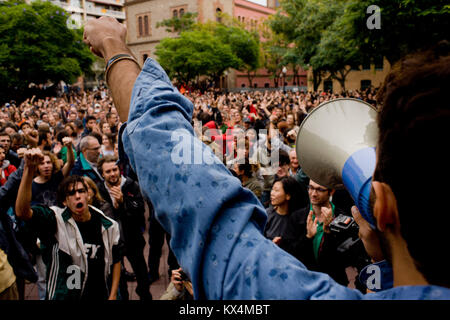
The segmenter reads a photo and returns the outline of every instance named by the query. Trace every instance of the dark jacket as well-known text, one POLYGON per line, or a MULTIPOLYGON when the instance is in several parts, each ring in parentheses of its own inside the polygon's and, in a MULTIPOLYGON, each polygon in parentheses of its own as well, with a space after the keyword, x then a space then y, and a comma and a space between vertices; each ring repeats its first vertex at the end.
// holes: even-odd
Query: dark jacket
MULTIPOLYGON (((129 178, 125 178, 126 180, 121 189, 123 194, 123 202, 117 209, 113 207, 113 213, 114 217, 117 217, 123 230, 123 234, 124 240, 127 246, 133 243, 133 244, 142 245, 143 238, 142 233, 145 228, 145 203, 140 191, 139 185, 134 181, 129 178)), ((113 206, 113 202, 107 189, 106 188, 104 183, 97 184, 102 198, 113 206)), ((144 244, 145 246, 145 239, 144 244)))
POLYGON ((10 207, 14 207, 15 201, 22 176, 23 172, 23 166, 21 165, 16 171, 12 173, 4 186, 0 187, 0 248, 5 252, 8 257, 8 261, 12 267, 16 276, 33 282, 37 282, 37 275, 33 267, 29 256, 22 243, 18 238, 20 238, 15 229, 11 218, 7 212, 10 207))
MULTIPOLYGON (((343 285, 347 285, 348 281, 345 268, 351 265, 351 262, 347 256, 342 254, 337 251, 338 246, 346 239, 341 236, 338 236, 332 233, 324 233, 319 250, 318 259, 316 260, 313 250, 313 240, 306 237, 307 218, 310 210, 309 206, 292 213, 290 218, 290 222, 286 231, 286 238, 292 239, 281 247, 293 255, 299 260, 310 270, 322 272, 329 274, 334 280, 343 285)), ((346 214, 342 210, 336 207, 334 214, 335 217, 341 214, 346 214)))
POLYGON ((102 177, 93 169, 84 157, 82 153, 80 152, 78 157, 74 164, 74 166, 71 171, 70 175, 73 175, 86 176, 90 178, 97 184, 102 183, 103 181, 102 177))
POLYGON ((6 212, 9 207, 15 207, 15 202, 19 188, 23 173, 24 166, 20 165, 8 178, 5 185, 0 187, 0 210, 6 212))
POLYGON ((21 165, 22 161, 17 154, 17 153, 10 149, 6 155, 5 159, 10 161, 10 164, 14 165, 17 169, 21 165))

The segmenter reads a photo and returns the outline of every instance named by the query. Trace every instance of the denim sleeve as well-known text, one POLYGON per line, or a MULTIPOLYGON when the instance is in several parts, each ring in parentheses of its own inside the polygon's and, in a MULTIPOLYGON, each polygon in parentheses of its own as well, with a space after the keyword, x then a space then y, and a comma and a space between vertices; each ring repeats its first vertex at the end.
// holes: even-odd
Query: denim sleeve
POLYGON ((153 203, 156 217, 167 232, 171 234, 171 246, 180 264, 191 279, 196 299, 303 299, 326 298, 353 299, 362 297, 359 292, 339 285, 326 275, 309 271, 297 260, 263 237, 263 231, 267 216, 264 208, 252 192, 242 187, 240 183, 216 157, 210 149, 195 137, 191 122, 193 104, 173 87, 164 70, 153 59, 147 59, 142 71, 137 79, 133 89, 128 122, 122 134, 123 146, 131 164, 138 176, 142 192, 153 203))

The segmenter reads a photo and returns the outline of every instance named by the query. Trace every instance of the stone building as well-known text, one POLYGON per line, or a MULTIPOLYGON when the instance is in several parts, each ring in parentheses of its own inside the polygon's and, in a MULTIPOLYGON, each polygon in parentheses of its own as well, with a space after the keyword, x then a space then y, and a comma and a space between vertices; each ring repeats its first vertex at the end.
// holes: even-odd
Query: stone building
POLYGON ((98 18, 102 16, 110 16, 116 18, 119 22, 124 22, 126 18, 124 8, 124 0, 49 0, 49 2, 59 6, 66 10, 71 16, 75 23, 81 24, 89 19, 98 18))
MULTIPOLYGON (((164 27, 156 28, 157 23, 175 16, 180 16, 187 12, 198 13, 197 20, 202 23, 217 20, 217 13, 222 12, 239 20, 250 30, 258 28, 266 18, 275 13, 279 5, 279 0, 96 0, 95 2, 107 1, 105 2, 123 1, 126 15, 127 35, 127 43, 138 60, 142 64, 149 57, 156 59, 155 48, 163 38, 176 36, 176 34, 167 32, 164 27)), ((383 81, 390 69, 389 63, 385 60, 378 58, 371 64, 363 65, 360 71, 352 70, 346 78, 346 90, 364 89, 369 86, 378 87, 383 81)), ((287 72, 284 76, 280 74, 277 79, 280 87, 284 84, 288 86, 299 86, 307 90, 313 90, 311 78, 311 71, 300 71, 298 83, 294 83, 292 71, 287 68, 287 72)), ((246 73, 230 70, 223 76, 221 88, 234 88, 249 87, 249 82, 246 73)), ((273 75, 263 69, 259 69, 252 81, 257 88, 274 87, 273 75)), ((318 90, 330 90, 334 92, 340 92, 342 88, 338 81, 332 79, 326 74, 318 90)), ((67 0, 71 1, 82 1, 80 0, 67 0)))
MULTIPOLYGON (((265 19, 276 12, 276 7, 279 5, 277 0, 125 0, 126 21, 128 33, 127 43, 138 60, 141 64, 149 57, 156 59, 155 53, 155 48, 162 39, 168 37, 175 37, 175 34, 167 32, 164 27, 156 28, 157 23, 175 16, 180 16, 187 12, 197 13, 197 20, 202 23, 218 19, 217 13, 225 13, 238 19, 245 24, 246 28, 250 29, 255 28, 265 19)), ((231 88, 248 86, 249 82, 245 73, 232 70, 227 72, 223 80, 223 87, 231 88)), ((266 70, 262 69, 257 71, 256 75, 252 83, 258 87, 273 86, 273 82, 266 70)), ((305 74, 305 86, 306 84, 306 72, 305 74)))

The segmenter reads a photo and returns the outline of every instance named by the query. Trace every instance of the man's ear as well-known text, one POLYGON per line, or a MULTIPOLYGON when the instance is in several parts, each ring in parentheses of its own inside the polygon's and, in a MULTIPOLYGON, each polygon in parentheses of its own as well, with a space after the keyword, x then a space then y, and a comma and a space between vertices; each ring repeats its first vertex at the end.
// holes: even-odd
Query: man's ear
POLYGON ((399 224, 397 202, 394 194, 391 188, 388 184, 376 181, 372 181, 372 185, 376 198, 373 210, 373 213, 377 223, 377 227, 380 231, 385 232, 386 226, 399 224))
POLYGON ((335 189, 331 189, 330 192, 330 196, 333 196, 336 190, 335 189))

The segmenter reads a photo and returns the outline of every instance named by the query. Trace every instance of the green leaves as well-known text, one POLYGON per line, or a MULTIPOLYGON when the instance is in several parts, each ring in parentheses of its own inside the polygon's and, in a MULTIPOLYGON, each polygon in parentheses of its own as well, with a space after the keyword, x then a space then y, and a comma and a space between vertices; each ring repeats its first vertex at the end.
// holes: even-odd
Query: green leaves
POLYGON ((312 66, 315 71, 327 71, 342 83, 349 70, 358 68, 363 60, 369 61, 378 56, 386 57, 391 64, 396 62, 408 53, 436 44, 438 41, 449 38, 450 22, 450 6, 441 0, 379 0, 375 2, 368 0, 285 0, 281 2, 282 7, 270 22, 273 31, 295 45, 298 61, 302 61, 305 66, 312 66), (368 29, 367 20, 370 16, 367 12, 367 8, 375 4, 381 9, 381 29, 368 29))
POLYGON ((4 100, 13 96, 18 100, 18 95, 23 94, 30 82, 39 83, 44 83, 48 81, 56 82, 62 80, 71 83, 84 71, 89 69, 94 57, 82 41, 82 31, 67 28, 68 13, 59 7, 46 2, 37 1, 29 5, 22 1, 17 0, 0 3, 0 81, 2 85, 0 89, 0 99, 4 100))
POLYGON ((163 39, 157 47, 155 54, 158 56, 158 61, 171 77, 175 77, 180 82, 187 83, 201 76, 206 76, 216 81, 227 69, 231 68, 241 70, 255 70, 259 67, 260 55, 260 47, 258 35, 253 34, 233 23, 226 25, 219 23, 209 23, 203 25, 197 24, 189 30, 181 32, 178 38, 169 38, 163 39))
POLYGON ((449 39, 450 21, 450 6, 441 0, 429 0, 425 1, 413 0, 380 0, 375 4, 380 7, 381 13, 381 30, 370 30, 365 26, 368 16, 364 10, 374 1, 366 0, 357 1, 353 0, 350 3, 349 8, 344 15, 345 22, 351 27, 347 37, 354 40, 360 47, 361 52, 364 56, 369 57, 375 55, 384 55, 392 65, 397 61, 409 53, 435 45, 439 40, 449 39))
POLYGON ((170 19, 167 19, 157 23, 156 28, 162 27, 166 27, 166 31, 169 32, 180 33, 184 31, 192 30, 193 29, 195 24, 195 20, 199 13, 195 13, 187 12, 180 17, 174 17, 170 19))

